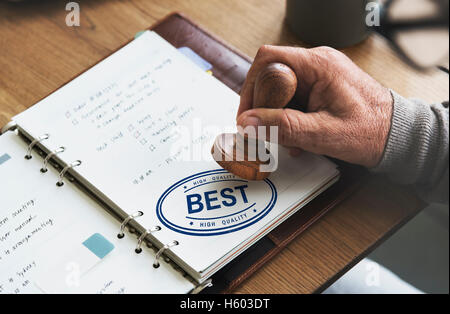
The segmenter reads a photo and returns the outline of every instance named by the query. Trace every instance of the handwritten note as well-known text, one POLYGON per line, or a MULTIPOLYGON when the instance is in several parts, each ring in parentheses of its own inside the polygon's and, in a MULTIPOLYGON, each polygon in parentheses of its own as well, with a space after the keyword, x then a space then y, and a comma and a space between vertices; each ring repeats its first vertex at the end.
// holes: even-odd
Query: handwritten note
POLYGON ((40 214, 38 212, 39 205, 37 203, 37 197, 24 202, 16 209, 10 210, 10 213, 2 219, 2 223, 0 227, 3 231, 0 235, 0 243, 4 249, 0 253, 0 262, 3 260, 7 260, 9 256, 13 256, 15 252, 25 249, 30 242, 36 237, 54 225, 54 222, 50 215, 40 214))
POLYGON ((150 250, 146 250, 138 256, 133 251, 137 239, 130 236, 120 240, 116 236, 119 226, 118 222, 106 211, 69 183, 59 189, 55 184, 58 178, 56 171, 52 167, 45 175, 39 171, 43 160, 35 154, 30 161, 23 158, 26 148, 25 142, 12 132, 0 136, 0 154, 7 152, 11 159, 0 167, 0 199, 1 203, 0 212, 0 293, 40 293, 44 292, 99 293, 186 293, 193 287, 191 283, 170 267, 165 265, 156 273, 151 265, 155 254, 150 250), (53 278, 57 274, 46 271, 48 266, 73 254, 75 248, 82 246, 82 242, 95 233, 100 233, 114 245, 114 249, 83 276, 78 276, 76 265, 72 265, 70 259, 63 269, 67 270, 63 278, 53 278), (50 288, 53 281, 64 281, 66 285, 43 291, 36 283, 36 278, 44 278, 50 288), (164 281, 163 285, 150 284, 164 281), (123 273, 117 269, 128 269, 123 273))
POLYGON ((84 165, 75 169, 93 185, 100 184, 105 194, 118 194, 125 188, 132 188, 146 182, 157 180, 181 162, 202 161, 208 160, 211 165, 216 165, 210 156, 211 144, 218 134, 235 128, 234 118, 239 104, 239 96, 200 68, 154 32, 147 32, 30 109, 14 118, 22 128, 34 135, 48 133, 51 137, 45 142, 48 147, 66 146, 68 151, 63 156, 65 161, 82 160, 84 165), (124 185, 109 185, 104 188, 102 182, 107 174, 112 175, 124 185))

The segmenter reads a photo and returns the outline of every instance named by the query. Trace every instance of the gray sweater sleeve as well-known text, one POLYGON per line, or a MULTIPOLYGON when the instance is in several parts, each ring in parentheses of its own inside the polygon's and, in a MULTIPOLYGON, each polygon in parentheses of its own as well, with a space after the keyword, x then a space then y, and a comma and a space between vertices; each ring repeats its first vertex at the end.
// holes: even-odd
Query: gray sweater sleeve
POLYGON ((419 196, 427 202, 448 204, 449 198, 449 108, 442 104, 429 105, 419 100, 407 100, 391 90, 394 100, 392 122, 390 131, 382 160, 377 167, 371 170, 389 174, 392 180, 404 184, 414 184, 419 196))

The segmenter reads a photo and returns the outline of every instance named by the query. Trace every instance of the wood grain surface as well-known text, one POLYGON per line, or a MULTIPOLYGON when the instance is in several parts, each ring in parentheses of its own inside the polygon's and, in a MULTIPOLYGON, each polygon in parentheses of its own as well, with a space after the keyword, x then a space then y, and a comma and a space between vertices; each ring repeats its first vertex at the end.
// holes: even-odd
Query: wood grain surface
MULTIPOLYGON (((31 0, 19 3, 11 3, 0 0, 0 126, 6 124, 12 116, 26 109, 45 96, 128 41, 137 32, 148 27, 171 12, 180 11, 242 52, 253 57, 262 44, 303 45, 284 24, 285 2, 281 0, 106 0, 78 1, 81 8, 81 27, 68 27, 65 23, 67 1, 49 0, 31 0)), ((383 177, 373 176, 353 195, 312 226, 262 269, 236 289, 235 293, 306 293, 319 292, 341 275, 423 208, 424 204, 408 188, 395 185, 383 177)), ((449 76, 439 71, 420 73, 406 66, 391 50, 383 38, 373 35, 362 44, 343 50, 349 57, 383 84, 408 97, 417 97, 432 102, 447 100, 449 96, 449 76)))

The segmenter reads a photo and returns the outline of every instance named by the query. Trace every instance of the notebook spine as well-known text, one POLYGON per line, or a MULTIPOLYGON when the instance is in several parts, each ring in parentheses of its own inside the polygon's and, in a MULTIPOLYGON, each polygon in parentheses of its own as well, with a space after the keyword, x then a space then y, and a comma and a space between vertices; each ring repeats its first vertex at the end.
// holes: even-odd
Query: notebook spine
POLYGON ((0 129, 0 135, 1 135, 9 131, 15 131, 17 129, 17 125, 16 122, 12 121, 10 121, 0 129))
POLYGON ((211 277, 210 279, 209 279, 198 285, 189 293, 193 294, 198 294, 207 288, 212 287, 213 285, 211 277))

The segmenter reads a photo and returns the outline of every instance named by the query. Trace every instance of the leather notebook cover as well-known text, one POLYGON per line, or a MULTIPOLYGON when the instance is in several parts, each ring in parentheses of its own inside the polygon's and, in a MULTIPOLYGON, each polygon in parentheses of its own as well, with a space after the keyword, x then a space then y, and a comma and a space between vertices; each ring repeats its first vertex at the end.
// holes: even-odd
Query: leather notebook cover
MULTIPOLYGON (((340 166, 341 176, 339 181, 300 210, 258 242, 213 276, 213 287, 205 289, 203 293, 222 293, 231 292, 244 280, 253 274, 314 222, 353 192, 365 176, 366 171, 361 168, 334 161, 340 166)), ((189 47, 213 66, 212 71, 214 76, 236 92, 239 93, 252 62, 250 58, 240 53, 212 35, 179 13, 173 13, 151 27, 152 30, 156 32, 177 48, 184 47, 189 47)))

